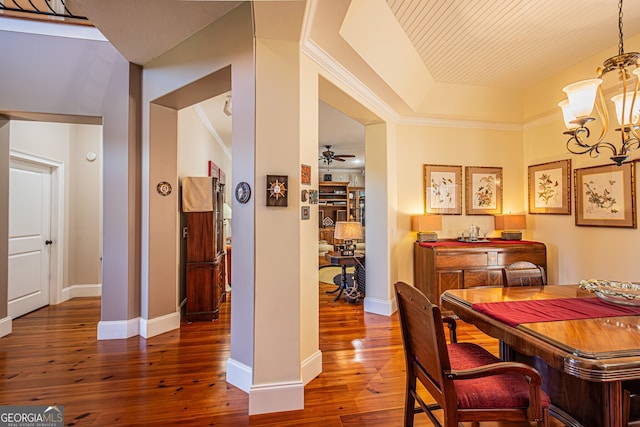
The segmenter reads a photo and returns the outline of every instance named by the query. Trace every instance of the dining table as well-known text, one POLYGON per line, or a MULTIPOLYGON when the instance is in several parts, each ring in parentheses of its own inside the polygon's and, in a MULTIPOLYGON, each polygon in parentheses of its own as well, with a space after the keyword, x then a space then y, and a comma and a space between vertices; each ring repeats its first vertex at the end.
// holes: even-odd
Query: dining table
POLYGON ((444 309, 453 311, 461 320, 474 325, 483 332, 499 340, 501 357, 505 360, 524 362, 536 368, 543 376, 543 388, 551 398, 552 405, 550 409, 552 415, 569 426, 600 427, 613 427, 626 426, 637 414, 635 393, 640 389, 640 307, 633 302, 625 304, 611 302, 575 284, 519 287, 482 287, 446 290, 441 296, 440 303, 444 309))

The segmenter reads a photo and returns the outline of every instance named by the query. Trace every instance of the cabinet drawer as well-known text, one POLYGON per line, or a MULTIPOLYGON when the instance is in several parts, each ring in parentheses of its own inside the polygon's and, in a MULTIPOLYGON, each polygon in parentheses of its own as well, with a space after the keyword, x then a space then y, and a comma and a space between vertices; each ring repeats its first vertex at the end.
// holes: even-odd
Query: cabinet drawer
POLYGON ((496 265, 497 258, 495 251, 482 251, 484 252, 462 253, 456 253, 438 254, 436 257, 436 268, 448 268, 453 269, 457 268, 461 269, 471 267, 484 267, 490 265, 496 265))
POLYGON ((484 270, 464 270, 463 277, 464 275, 464 288, 476 287, 481 286, 502 286, 502 269, 486 269, 484 270))

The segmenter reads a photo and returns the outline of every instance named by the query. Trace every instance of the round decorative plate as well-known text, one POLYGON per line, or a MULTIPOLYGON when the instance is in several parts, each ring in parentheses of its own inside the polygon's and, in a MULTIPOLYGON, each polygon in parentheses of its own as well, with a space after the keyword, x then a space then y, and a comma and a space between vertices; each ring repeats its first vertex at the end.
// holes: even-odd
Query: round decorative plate
POLYGON ((171 184, 165 181, 158 183, 157 188, 157 192, 163 196, 167 196, 171 193, 172 189, 171 184))
POLYGON ((235 189, 235 196, 237 201, 243 204, 248 202, 250 198, 251 194, 251 189, 248 183, 246 182, 242 182, 238 183, 235 189))

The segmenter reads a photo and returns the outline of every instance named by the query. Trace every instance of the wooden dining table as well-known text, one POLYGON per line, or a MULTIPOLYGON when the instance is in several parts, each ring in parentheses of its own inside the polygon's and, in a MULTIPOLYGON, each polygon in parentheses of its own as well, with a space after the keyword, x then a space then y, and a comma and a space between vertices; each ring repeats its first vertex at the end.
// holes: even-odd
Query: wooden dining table
POLYGON ((441 307, 454 312, 464 321, 472 324, 485 333, 500 340, 502 357, 506 360, 520 361, 535 367, 543 376, 543 387, 550 396, 552 403, 552 414, 569 426, 604 427, 626 426, 630 415, 634 416, 636 401, 631 397, 640 387, 640 307, 602 301, 593 294, 575 285, 549 285, 542 287, 485 287, 446 290, 441 296, 441 307))

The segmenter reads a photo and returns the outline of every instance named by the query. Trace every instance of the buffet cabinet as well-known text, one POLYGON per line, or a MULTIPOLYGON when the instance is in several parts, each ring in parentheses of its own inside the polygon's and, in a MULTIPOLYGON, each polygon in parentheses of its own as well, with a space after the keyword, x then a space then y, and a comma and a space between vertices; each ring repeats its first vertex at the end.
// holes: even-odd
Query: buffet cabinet
MULTIPOLYGON (((210 321, 218 318, 220 303, 226 299, 226 270, 223 219, 222 211, 224 194, 224 184, 213 178, 209 178, 211 187, 211 201, 203 204, 204 208, 196 206, 196 210, 185 210, 187 230, 186 248, 185 311, 185 321, 210 321)), ((199 195, 204 192, 200 188, 192 193, 199 195)), ((188 186, 183 185, 183 191, 189 191, 188 186)))
POLYGON ((527 241, 508 241, 497 239, 492 239, 488 242, 459 242, 455 240, 442 240, 435 242, 415 242, 414 247, 414 285, 423 292, 432 303, 440 304, 440 295, 447 290, 483 286, 502 286, 502 269, 509 264, 520 261, 528 261, 546 268, 546 247, 543 243, 527 241))

